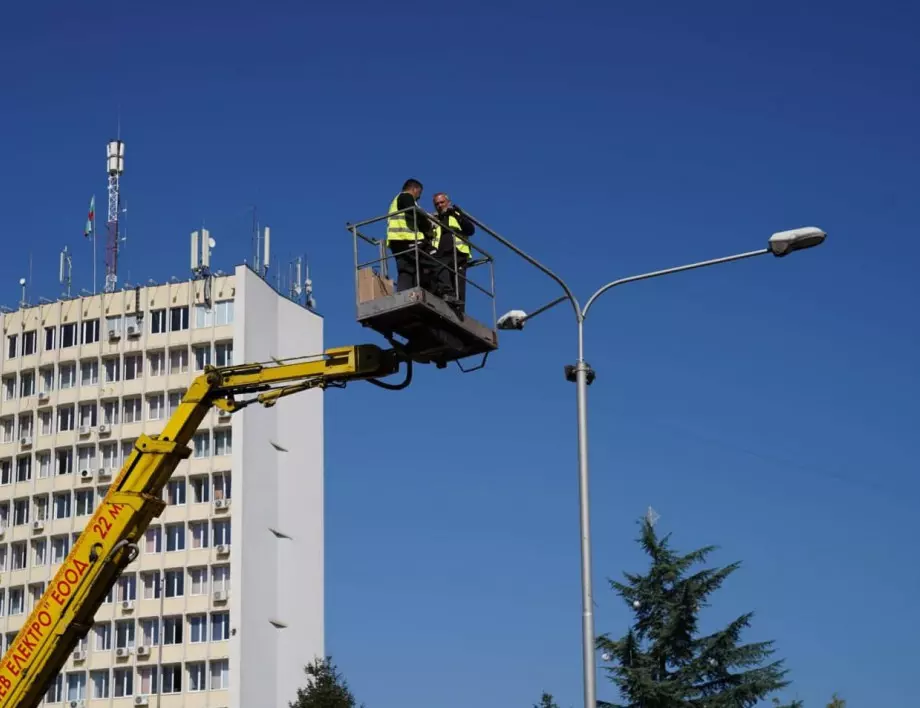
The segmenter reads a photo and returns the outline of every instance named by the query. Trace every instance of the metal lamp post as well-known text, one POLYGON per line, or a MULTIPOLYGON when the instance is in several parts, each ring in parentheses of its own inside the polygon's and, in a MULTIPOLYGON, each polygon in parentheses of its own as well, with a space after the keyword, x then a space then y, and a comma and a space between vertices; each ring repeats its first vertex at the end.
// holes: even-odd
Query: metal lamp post
POLYGON ((817 227, 806 227, 776 233, 771 236, 766 248, 628 277, 610 282, 595 291, 582 308, 569 287, 560 277, 506 239, 472 218, 476 225, 554 280, 563 288, 564 295, 530 313, 520 310, 512 310, 498 319, 497 327, 504 330, 521 330, 527 321, 567 300, 572 306, 577 321, 577 363, 565 367, 566 379, 576 383, 577 427, 580 507, 583 663, 584 683, 584 708, 596 708, 595 636, 594 631, 589 504, 589 476, 587 422, 587 388, 594 380, 595 374, 584 358, 584 321, 592 304, 604 293, 620 285, 705 267, 770 254, 780 258, 793 252, 820 245, 826 239, 826 233, 817 227))

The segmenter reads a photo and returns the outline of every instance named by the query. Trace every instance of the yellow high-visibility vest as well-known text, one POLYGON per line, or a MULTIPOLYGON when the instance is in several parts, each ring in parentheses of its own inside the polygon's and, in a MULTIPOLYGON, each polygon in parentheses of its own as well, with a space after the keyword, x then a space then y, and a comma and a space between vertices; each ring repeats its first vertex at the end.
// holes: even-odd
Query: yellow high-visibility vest
MULTIPOLYGON (((471 249, 469 244, 458 236, 454 236, 455 247, 459 253, 467 254, 467 256, 471 255, 471 249)), ((448 227, 459 233, 461 232, 461 225, 454 215, 450 214, 448 218, 448 227)), ((437 249, 440 238, 441 232, 441 226, 439 223, 434 225, 433 247, 437 249)))
MULTIPOLYGON (((407 218, 408 212, 403 212, 389 217, 387 223, 387 244, 397 241, 418 241, 423 240, 425 234, 410 227, 407 218)), ((398 211, 397 203, 400 195, 397 195, 392 201, 389 208, 388 214, 398 211)), ((418 219, 417 213, 415 218, 418 219)))

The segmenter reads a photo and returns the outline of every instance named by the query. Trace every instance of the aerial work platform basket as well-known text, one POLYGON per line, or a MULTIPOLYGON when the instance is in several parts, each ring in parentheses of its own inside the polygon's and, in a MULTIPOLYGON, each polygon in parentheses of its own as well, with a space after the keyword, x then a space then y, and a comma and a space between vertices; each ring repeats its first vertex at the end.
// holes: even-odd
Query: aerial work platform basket
MULTIPOLYGON (((412 285, 398 291, 394 256, 386 244, 386 224, 389 213, 347 227, 353 238, 357 319, 360 324, 376 331, 400 348, 416 363, 433 363, 440 368, 455 360, 464 371, 482 367, 489 353, 498 348, 494 287, 493 257, 471 241, 444 227, 441 238, 455 236, 469 243, 472 252, 466 268, 458 267, 456 250, 452 262, 438 261, 426 246, 412 247, 403 257, 412 259, 415 265, 412 285), (433 285, 434 273, 439 271, 450 280, 452 293, 465 292, 465 302, 459 303, 441 294, 433 285), (477 366, 466 368, 460 360, 482 355, 482 362, 477 366), (376 238, 371 232, 382 234, 376 238)), ((417 207, 418 218, 434 219, 417 207)))

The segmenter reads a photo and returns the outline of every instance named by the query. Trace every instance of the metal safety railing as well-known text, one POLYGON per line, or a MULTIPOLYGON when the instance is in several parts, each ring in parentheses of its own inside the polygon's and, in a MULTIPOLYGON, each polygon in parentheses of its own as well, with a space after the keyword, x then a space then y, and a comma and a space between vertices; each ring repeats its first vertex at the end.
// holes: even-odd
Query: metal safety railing
POLYGON ((449 302, 463 293, 463 301, 457 303, 469 314, 469 294, 473 291, 488 299, 493 330, 497 317, 495 299, 494 257, 467 237, 442 223, 417 205, 400 209, 355 223, 349 223, 345 226, 352 233, 354 255, 356 304, 360 304, 360 277, 363 270, 370 269, 390 281, 390 259, 396 264, 397 277, 393 282, 394 288, 403 289, 420 287, 449 302), (395 215, 415 212, 414 238, 387 244, 385 232, 387 221, 395 215), (470 248, 471 254, 463 259, 455 244, 446 258, 443 247, 435 254, 431 240, 418 227, 418 219, 424 219, 434 227, 440 227, 440 239, 453 239, 466 244, 470 248), (369 246, 376 251, 374 258, 365 259, 361 251, 369 246), (384 229, 384 234, 380 239, 367 233, 375 227, 384 229), (405 277, 410 272, 412 278, 405 277), (444 292, 446 283, 448 292, 444 292))

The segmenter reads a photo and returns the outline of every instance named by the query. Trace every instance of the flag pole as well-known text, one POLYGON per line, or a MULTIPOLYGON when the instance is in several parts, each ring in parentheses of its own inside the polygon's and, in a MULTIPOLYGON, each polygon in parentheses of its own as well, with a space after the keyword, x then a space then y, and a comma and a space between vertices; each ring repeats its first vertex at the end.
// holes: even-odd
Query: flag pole
POLYGON ((94 201, 95 203, 95 195, 93 195, 93 222, 92 226, 93 232, 93 294, 97 294, 97 278, 96 271, 97 265, 96 242, 96 218, 94 201))

